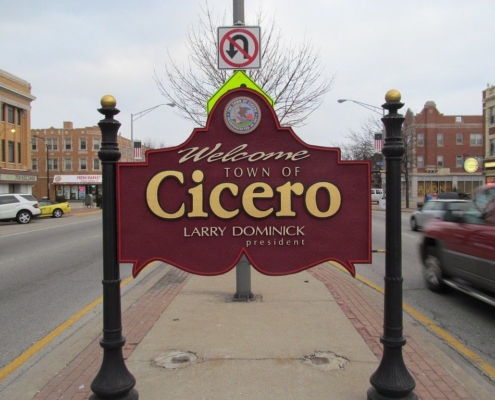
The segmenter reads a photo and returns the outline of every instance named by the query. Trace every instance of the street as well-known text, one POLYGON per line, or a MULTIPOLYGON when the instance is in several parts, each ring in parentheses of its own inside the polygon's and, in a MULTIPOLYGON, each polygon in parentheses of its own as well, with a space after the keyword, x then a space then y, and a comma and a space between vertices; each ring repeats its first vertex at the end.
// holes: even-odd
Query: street
MULTIPOLYGON (((2 350, 0 354, 0 367, 3 367, 28 348, 76 313, 102 295, 102 236, 101 213, 82 217, 66 216, 59 219, 46 218, 33 220, 30 224, 2 223, 0 241, 0 302, 0 335, 2 339, 2 350)), ((120 273, 122 279, 130 275, 130 266, 124 265, 120 273)))
MULTIPOLYGON (((85 216, 68 216, 58 219, 37 219, 26 225, 14 223, 2 223, 0 241, 0 300, 2 305, 0 309, 0 335, 2 339, 2 350, 0 354, 0 367, 4 367, 35 343, 102 295, 102 247, 101 214, 90 214, 85 216)), ((466 295, 451 290, 441 295, 428 291, 423 282, 421 265, 418 255, 418 244, 422 233, 409 230, 409 213, 402 213, 403 268, 404 284, 403 298, 406 303, 431 320, 485 360, 495 367, 495 349, 493 335, 495 329, 494 308, 466 295)), ((357 265, 356 273, 383 288, 385 254, 374 252, 372 265, 357 265)), ((385 212, 375 210, 372 214, 373 249, 385 249, 385 212)), ((121 279, 131 275, 130 265, 121 265, 121 279)), ((95 314, 99 309, 95 309, 91 314, 95 314)))
MULTIPOLYGON (((440 294, 429 291, 425 286, 422 275, 422 264, 419 257, 418 246, 420 242, 421 232, 413 232, 409 226, 410 213, 402 212, 402 268, 404 281, 403 286, 403 301, 425 316, 481 357, 492 366, 495 366, 495 342, 493 335, 495 328, 494 308, 487 304, 455 290, 448 290, 444 293, 440 294)), ((385 272, 385 253, 374 253, 373 258, 373 263, 369 265, 356 265, 356 273, 383 288, 383 280, 385 272)), ((385 249, 385 211, 372 211, 372 249, 385 249)))

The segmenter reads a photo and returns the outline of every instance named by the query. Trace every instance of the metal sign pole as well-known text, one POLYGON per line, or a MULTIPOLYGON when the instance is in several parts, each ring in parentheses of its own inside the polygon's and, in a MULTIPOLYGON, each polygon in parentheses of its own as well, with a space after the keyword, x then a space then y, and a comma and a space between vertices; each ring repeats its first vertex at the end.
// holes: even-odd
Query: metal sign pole
MULTIPOLYGON (((254 299, 254 296, 251 290, 251 266, 244 254, 236 265, 236 292, 233 296, 233 301, 248 301, 254 299)), ((244 26, 244 0, 233 0, 233 23, 237 26, 244 26)))

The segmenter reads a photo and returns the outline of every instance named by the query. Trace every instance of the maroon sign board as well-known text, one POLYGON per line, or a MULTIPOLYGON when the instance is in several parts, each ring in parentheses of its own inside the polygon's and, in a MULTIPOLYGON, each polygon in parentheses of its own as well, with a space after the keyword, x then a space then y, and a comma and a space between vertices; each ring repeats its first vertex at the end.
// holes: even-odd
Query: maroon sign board
POLYGON ((371 239, 370 162, 341 161, 339 149, 307 145, 289 127, 281 127, 273 109, 262 95, 249 89, 237 89, 228 92, 218 101, 209 116, 206 127, 195 129, 187 141, 177 147, 148 151, 144 163, 119 163, 117 170, 118 262, 134 264, 133 275, 137 275, 151 261, 160 260, 192 273, 203 275, 218 275, 231 271, 244 253, 254 268, 267 275, 283 275, 295 273, 332 259, 345 266, 354 275, 354 263, 371 263, 371 239))

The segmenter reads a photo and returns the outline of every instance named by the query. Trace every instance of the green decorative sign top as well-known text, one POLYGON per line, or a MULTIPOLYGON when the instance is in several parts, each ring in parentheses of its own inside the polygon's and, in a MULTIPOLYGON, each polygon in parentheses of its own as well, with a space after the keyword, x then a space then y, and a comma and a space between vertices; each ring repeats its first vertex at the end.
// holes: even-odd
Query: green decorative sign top
POLYGON ((219 88, 215 94, 207 101, 207 114, 209 115, 214 106, 221 97, 227 92, 231 90, 243 87, 254 90, 264 96, 273 108, 274 102, 272 98, 264 91, 252 80, 242 71, 238 70, 227 80, 223 86, 219 88))

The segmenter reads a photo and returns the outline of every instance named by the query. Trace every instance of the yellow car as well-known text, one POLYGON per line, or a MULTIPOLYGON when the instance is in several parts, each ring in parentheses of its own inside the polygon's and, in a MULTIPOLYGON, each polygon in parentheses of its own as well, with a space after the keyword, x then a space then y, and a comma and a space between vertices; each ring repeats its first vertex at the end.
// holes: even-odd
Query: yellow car
POLYGON ((71 211, 70 203, 66 202, 58 203, 52 200, 40 200, 38 202, 41 213, 40 217, 50 216, 54 218, 60 218, 64 214, 69 214, 71 211))

